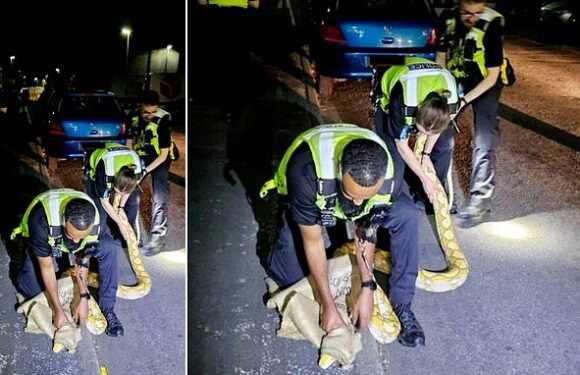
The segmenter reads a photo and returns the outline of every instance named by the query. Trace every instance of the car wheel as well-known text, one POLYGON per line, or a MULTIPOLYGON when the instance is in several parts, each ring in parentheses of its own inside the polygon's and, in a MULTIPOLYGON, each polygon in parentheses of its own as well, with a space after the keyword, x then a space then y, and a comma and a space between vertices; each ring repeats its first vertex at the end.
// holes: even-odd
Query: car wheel
POLYGON ((47 158, 48 164, 48 169, 51 170, 56 170, 58 167, 58 158, 50 157, 47 158))
POLYGON ((318 85, 319 93, 321 97, 329 97, 332 95, 334 87, 334 79, 331 77, 320 75, 318 77, 318 85))

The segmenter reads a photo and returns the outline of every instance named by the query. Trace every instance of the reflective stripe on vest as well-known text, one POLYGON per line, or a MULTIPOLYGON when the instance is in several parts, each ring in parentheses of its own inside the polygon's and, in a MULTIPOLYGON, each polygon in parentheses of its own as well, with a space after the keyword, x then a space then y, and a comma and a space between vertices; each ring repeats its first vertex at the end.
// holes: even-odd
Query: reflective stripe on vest
MULTIPOLYGON (((499 17, 502 27, 504 24, 504 17, 498 12, 486 6, 483 13, 475 26, 468 31, 463 41, 458 46, 451 48, 451 56, 447 63, 447 67, 456 78, 463 78, 467 77, 465 66, 467 64, 476 64, 483 78, 487 76, 488 72, 485 63, 485 49, 483 41, 487 29, 492 21, 499 17), (475 44, 472 58, 466 58, 464 51, 465 46, 470 41, 475 44)), ((456 29, 456 18, 446 20, 447 31, 454 33, 456 29)))
MULTIPOLYGON (((26 238, 29 238, 29 232, 28 219, 34 207, 40 202, 44 209, 49 227, 49 236, 47 240, 49 245, 54 246, 60 241, 56 240, 62 237, 61 229, 63 225, 62 220, 65 208, 69 201, 76 198, 84 199, 90 202, 95 209, 95 219, 93 223, 93 229, 90 235, 84 238, 75 252, 83 249, 87 244, 98 241, 99 227, 100 220, 98 210, 94 202, 87 194, 73 189, 64 188, 62 189, 55 189, 44 192, 34 198, 27 208, 21 221, 19 226, 12 231, 11 236, 12 240, 19 234, 26 238)), ((63 251, 68 252, 68 250, 61 241, 60 248, 63 251)))
MULTIPOLYGON (((390 204, 390 199, 393 188, 393 164, 391 156, 385 144, 376 133, 370 130, 349 124, 332 124, 318 126, 304 132, 296 138, 286 152, 272 180, 265 183, 260 192, 261 197, 265 197, 270 189, 276 188, 279 194, 288 195, 286 173, 287 165, 294 152, 305 142, 309 147, 315 165, 315 169, 318 181, 316 206, 321 210, 328 209, 329 199, 333 199, 338 194, 339 166, 338 161, 346 145, 351 141, 357 139, 369 139, 379 144, 385 151, 388 160, 387 169, 383 184, 378 194, 367 200, 365 207, 354 216, 347 217, 354 220, 367 214, 373 206, 390 204)), ((343 219, 347 218, 339 204, 337 200, 332 208, 332 215, 343 219)))
POLYGON ((422 58, 405 58, 405 65, 401 65, 393 66, 385 72, 381 81, 381 87, 383 94, 380 101, 381 107, 387 113, 390 94, 397 83, 400 82, 403 90, 403 100, 405 107, 405 121, 407 125, 412 125, 417 107, 422 103, 429 93, 434 92, 450 91, 451 95, 448 100, 451 112, 454 113, 458 103, 457 86, 455 79, 450 72, 432 61, 422 58))
POLYGON ((216 5, 222 7, 238 7, 247 8, 248 6, 248 0, 208 0, 208 4, 212 5, 216 5))
POLYGON ((104 163, 105 175, 107 178, 106 184, 108 189, 112 188, 112 182, 115 176, 123 166, 136 165, 135 174, 139 176, 142 172, 141 167, 141 162, 138 154, 134 151, 124 145, 112 143, 107 143, 104 148, 95 150, 91 155, 89 164, 91 169, 89 173, 89 178, 94 180, 96 169, 101 159, 104 163))
MULTIPOLYGON (((147 124, 145 128, 139 132, 136 143, 134 146, 134 150, 135 150, 139 156, 146 155, 146 146, 151 145, 155 149, 156 155, 160 155, 161 151, 159 146, 158 125, 163 118, 167 116, 171 116, 168 112, 160 108, 158 108, 157 112, 151 122, 147 124), (145 134, 147 130, 151 130, 152 136, 150 142, 145 142, 145 134)), ((139 117, 135 116, 132 120, 133 126, 138 126, 139 121, 139 117)), ((170 154, 174 153, 173 152, 173 142, 170 143, 170 154)))

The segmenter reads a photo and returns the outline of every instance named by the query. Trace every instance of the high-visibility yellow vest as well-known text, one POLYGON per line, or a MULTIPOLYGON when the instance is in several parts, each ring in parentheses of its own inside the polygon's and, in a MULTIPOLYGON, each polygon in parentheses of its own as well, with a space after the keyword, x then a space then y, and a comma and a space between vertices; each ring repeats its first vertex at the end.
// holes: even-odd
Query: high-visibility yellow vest
POLYGON ((355 220, 368 214, 373 207, 381 205, 389 205, 393 188, 393 162, 386 145, 378 135, 372 131, 352 124, 330 124, 315 127, 304 132, 298 136, 287 150, 272 180, 267 181, 263 186, 260 192, 260 197, 265 197, 269 190, 276 188, 279 194, 288 195, 286 175, 287 165, 292 155, 303 143, 307 143, 312 154, 316 173, 319 182, 315 205, 324 213, 342 219, 355 220), (382 187, 376 195, 367 200, 364 207, 353 216, 347 216, 342 209, 336 197, 339 192, 339 177, 338 162, 346 145, 351 141, 357 139, 368 139, 377 142, 385 151, 388 160, 387 169, 382 187))
POLYGON ((70 252, 62 240, 62 231, 64 211, 69 201, 76 198, 84 199, 90 202, 95 208, 95 218, 93 224, 93 230, 87 237, 83 238, 79 246, 74 252, 80 251, 89 245, 98 244, 99 224, 100 220, 98 210, 92 199, 85 193, 72 189, 62 188, 64 189, 55 189, 44 192, 34 198, 27 208, 19 225, 12 232, 10 238, 15 239, 19 234, 26 238, 29 238, 29 229, 28 220, 33 208, 39 203, 43 206, 47 219, 49 227, 49 235, 47 239, 48 244, 53 248, 53 253, 66 252, 70 252))
POLYGON ((405 58, 405 65, 396 65, 389 68, 384 74, 381 81, 381 87, 383 94, 380 100, 381 109, 386 112, 392 90, 395 85, 400 82, 403 90, 403 96, 405 121, 408 126, 414 124, 414 120, 417 109, 430 92, 441 92, 445 90, 449 91, 451 95, 448 99, 450 113, 455 113, 458 104, 457 85, 455 79, 451 73, 434 62, 427 59, 415 57, 405 58))

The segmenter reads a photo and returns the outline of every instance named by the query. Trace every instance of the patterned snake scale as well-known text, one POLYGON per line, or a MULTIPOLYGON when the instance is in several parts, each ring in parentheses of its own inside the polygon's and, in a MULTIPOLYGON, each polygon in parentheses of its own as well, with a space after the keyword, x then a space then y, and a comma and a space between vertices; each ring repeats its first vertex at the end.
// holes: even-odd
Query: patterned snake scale
MULTIPOLYGON (((469 271, 467 259, 459 247, 455 238, 452 222, 449 214, 448 201, 444 190, 434 171, 430 169, 426 173, 438 186, 434 207, 436 224, 439 242, 446 258, 447 268, 439 271, 419 269, 416 285, 419 289, 432 292, 444 292, 453 290, 461 286, 466 281, 469 271)), ((369 331, 380 344, 390 343, 396 339, 400 331, 400 324, 386 295, 379 286, 374 293, 374 304, 372 320, 369 325, 369 331)), ((376 248, 374 262, 374 269, 389 274, 391 265, 389 253, 376 248)), ((345 244, 335 252, 334 257, 346 254, 355 254, 355 242, 350 242, 345 244)), ((419 160, 426 140, 426 136, 420 135, 415 143, 414 154, 419 160)))
MULTIPOLYGON (((135 233, 132 229, 125 240, 127 244, 129 257, 131 265, 137 279, 137 283, 131 286, 119 284, 117 294, 119 298, 131 300, 139 299, 144 297, 150 292, 152 285, 151 279, 144 267, 140 257, 137 238, 135 233)), ((99 335, 103 333, 107 326, 107 322, 95 300, 91 298, 89 301, 89 310, 87 322, 87 329, 94 335, 99 335)), ((88 278, 88 283, 91 287, 98 288, 99 284, 99 279, 98 274, 90 272, 88 278)), ((120 202, 120 195, 115 195, 113 203, 113 208, 118 209, 120 202)), ((125 224, 130 226, 125 215, 121 215, 121 219, 125 224)))

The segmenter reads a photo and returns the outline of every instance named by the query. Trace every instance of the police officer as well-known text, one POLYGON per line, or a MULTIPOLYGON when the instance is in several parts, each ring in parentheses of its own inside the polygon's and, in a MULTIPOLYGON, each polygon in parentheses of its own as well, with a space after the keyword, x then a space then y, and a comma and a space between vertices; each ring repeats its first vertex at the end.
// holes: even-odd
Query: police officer
POLYGON ((109 217, 117 224, 112 233, 119 232, 125 238, 129 230, 121 219, 123 214, 137 234, 136 227, 139 204, 139 190, 137 186, 138 181, 142 176, 141 161, 136 152, 121 144, 109 143, 103 148, 94 150, 90 156, 85 176, 85 189, 87 193, 95 202, 99 202, 97 206, 101 220, 101 230, 112 230, 107 224, 107 217, 109 217), (120 207, 116 210, 109 201, 112 194, 121 194, 120 207))
POLYGON ((503 61, 503 51, 502 32, 504 21, 503 16, 487 6, 485 0, 459 0, 457 7, 451 11, 442 13, 438 43, 437 62, 443 66, 446 66, 457 79, 465 94, 460 100, 460 109, 469 104, 473 104, 474 120, 473 164, 469 191, 470 195, 469 201, 459 212, 461 218, 469 222, 477 223, 489 212, 487 203, 493 194, 496 183, 495 179, 496 169, 496 150, 499 144, 500 129, 497 117, 499 100, 502 88, 500 72, 503 61))
POLYGON ((198 4, 201 6, 214 5, 221 7, 230 7, 249 8, 247 7, 255 8, 259 8, 259 0, 198 0, 198 4))
MULTIPOLYGON (((449 126, 451 114, 455 113, 458 106, 457 87, 455 78, 438 64, 423 58, 412 57, 406 59, 404 64, 391 66, 383 75, 381 82, 380 110, 375 112, 375 128, 386 142, 394 145, 399 155, 405 163, 419 179, 424 191, 431 203, 435 196, 437 185, 424 173, 427 168, 434 170, 443 186, 450 166, 453 149, 453 127, 449 126), (426 134, 427 138, 420 163, 416 158, 408 143, 410 135, 417 132, 426 134)), ((399 164, 394 170, 402 171, 404 166, 399 164)), ((411 182, 411 187, 416 187, 415 178, 411 182)), ((401 163, 397 156, 394 163, 401 163)))
POLYGON ((151 256, 163 251, 168 229, 168 206, 170 190, 168 177, 171 161, 175 156, 175 147, 171 139, 171 117, 169 113, 159 107, 159 94, 152 90, 145 90, 139 97, 139 109, 131 118, 132 128, 135 135, 135 142, 134 149, 144 162, 145 166, 143 170, 145 175, 151 175, 152 181, 152 215, 149 242, 144 246, 145 250, 144 255, 151 256))
POLYGON ((75 280, 78 286, 81 298, 74 314, 81 324, 85 324, 88 314, 88 299, 91 299, 87 286, 88 269, 90 257, 97 258, 100 278, 99 293, 99 305, 108 323, 105 333, 113 337, 124 334, 123 328, 114 311, 117 289, 117 258, 116 247, 111 237, 105 232, 99 231, 99 216, 94 203, 87 194, 71 189, 57 189, 47 191, 35 197, 26 210, 19 226, 11 233, 12 240, 19 234, 28 239, 28 251, 22 268, 16 280, 16 288, 27 300, 46 290, 53 312, 53 325, 57 330, 69 323, 58 296, 57 272, 63 271, 72 265, 76 265, 75 280))
POLYGON ((424 334, 411 309, 418 269, 418 212, 408 194, 402 194, 401 181, 393 181, 393 163, 385 143, 373 131, 353 125, 336 124, 318 126, 301 134, 287 150, 273 180, 267 182, 260 193, 263 197, 269 188, 277 188, 278 193, 287 197, 287 204, 281 214, 275 242, 270 252, 268 262, 268 273, 283 289, 311 273, 322 302, 321 328, 327 333, 345 324, 333 302, 328 281, 327 258, 323 230, 335 226, 338 220, 357 220, 357 247, 356 255, 362 286, 361 294, 355 304, 353 318, 361 329, 366 327, 372 315, 373 303, 373 290, 377 287, 371 271, 364 263, 373 264, 377 228, 382 227, 389 231, 393 268, 389 279, 390 297, 402 327, 399 337, 401 344, 412 347, 424 344, 424 334))

